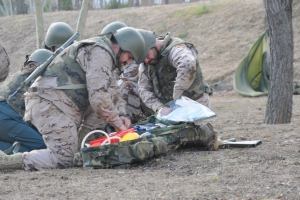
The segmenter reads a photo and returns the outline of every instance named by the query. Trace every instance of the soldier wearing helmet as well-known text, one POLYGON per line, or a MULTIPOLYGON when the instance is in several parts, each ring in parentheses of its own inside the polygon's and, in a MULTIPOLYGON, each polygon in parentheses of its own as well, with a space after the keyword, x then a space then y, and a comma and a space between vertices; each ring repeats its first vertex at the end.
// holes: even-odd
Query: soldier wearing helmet
POLYGON ((143 52, 145 45, 144 39, 139 32, 132 28, 125 27, 118 30, 109 37, 104 36, 91 38, 74 43, 68 47, 55 58, 49 65, 40 77, 35 80, 25 95, 26 99, 25 103, 26 107, 25 115, 24 119, 31 122, 39 131, 43 136, 47 149, 37 150, 33 152, 27 152, 10 155, 0 155, 0 170, 9 168, 12 169, 41 170, 47 168, 69 167, 73 165, 73 159, 78 147, 78 128, 82 120, 82 116, 90 105, 97 115, 103 122, 103 129, 107 122, 112 125, 117 130, 125 130, 129 128, 131 124, 130 120, 123 116, 123 109, 119 108, 115 106, 114 98, 109 89, 113 83, 112 72, 115 66, 120 68, 131 63, 134 60, 142 60, 143 52))
POLYGON ((2 46, 2 42, 0 38, 0 82, 4 81, 7 76, 9 72, 9 68, 10 62, 9 56, 6 51, 3 45, 2 46))
MULTIPOLYGON (((149 112, 148 115, 160 110, 161 114, 166 114, 170 112, 169 108, 163 107, 164 104, 170 101, 178 99, 181 95, 186 96, 208 107, 210 107, 209 95, 210 89, 203 76, 201 70, 197 56, 197 51, 193 45, 177 37, 173 37, 168 32, 165 36, 161 36, 156 39, 155 44, 151 43, 148 47, 148 52, 144 61, 140 66, 139 71, 140 74, 138 83, 139 85, 139 94, 145 106, 149 112)), ((205 125, 198 123, 196 130, 207 135, 208 140, 203 141, 203 144, 207 144, 210 149, 212 144, 217 149, 217 134, 211 129, 211 125, 205 125)))
POLYGON ((43 43, 45 49, 48 49, 52 51, 53 52, 61 46, 70 38, 73 36, 74 32, 70 25, 66 24, 68 23, 60 22, 54 22, 56 23, 52 23, 48 29, 45 37, 45 41, 43 43))
POLYGON ((19 152, 30 151, 36 149, 42 149, 46 148, 42 137, 38 131, 23 120, 25 109, 25 104, 24 100, 23 95, 27 90, 28 86, 24 88, 20 91, 10 98, 8 98, 36 68, 43 63, 52 55, 51 51, 44 49, 38 49, 28 56, 21 70, 15 73, 8 78, 4 81, 0 91, 0 126, 2 129, 0 135, 0 150, 4 150, 8 149, 12 146, 14 142, 19 142, 20 146, 19 152))
MULTIPOLYGON (((138 93, 138 86, 137 82, 138 78, 138 65, 133 61, 130 65, 126 65, 121 68, 114 71, 113 75, 114 79, 117 79, 117 85, 111 85, 111 93, 115 93, 122 94, 115 97, 122 98, 125 100, 126 105, 116 105, 120 107, 125 107, 125 111, 126 115, 130 119, 133 124, 147 117, 142 112, 140 100, 138 93)), ((96 114, 92 112, 86 117, 78 132, 79 136, 79 145, 86 134, 95 129, 102 126, 100 120, 100 126, 98 122, 98 118, 96 114)), ((104 35, 108 37, 113 33, 122 28, 127 27, 125 23, 118 21, 114 21, 116 22, 112 22, 105 26, 101 32, 101 35, 104 35)), ((145 41, 147 46, 149 45, 145 39, 143 31, 137 29, 143 37, 145 41)), ((124 101, 116 101, 116 102, 124 104, 124 101)), ((151 42, 155 42, 155 38, 153 32, 154 41, 151 42)), ((144 54, 142 58, 146 56, 145 52, 144 54)))
POLYGON ((124 23, 119 21, 114 21, 116 22, 112 22, 107 25, 102 29, 101 34, 113 33, 118 30, 125 27, 129 27, 124 23))

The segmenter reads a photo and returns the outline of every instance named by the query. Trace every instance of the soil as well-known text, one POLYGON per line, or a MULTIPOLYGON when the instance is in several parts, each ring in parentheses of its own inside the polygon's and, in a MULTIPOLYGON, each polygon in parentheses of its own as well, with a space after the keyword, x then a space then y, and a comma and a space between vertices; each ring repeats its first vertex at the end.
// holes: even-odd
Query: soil
MULTIPOLYGON (((211 97, 212 109, 218 116, 208 120, 223 139, 235 138, 239 141, 248 140, 261 140, 262 144, 254 148, 219 149, 218 151, 206 151, 195 148, 180 149, 170 154, 152 159, 134 168, 125 170, 98 170, 87 168, 58 169, 33 172, 17 171, 0 173, 0 200, 13 199, 188 199, 252 199, 300 199, 300 177, 299 173, 300 159, 300 96, 293 95, 293 115, 291 124, 273 125, 263 124, 266 107, 267 97, 249 98, 243 97, 231 90, 214 91, 211 97)), ((199 58, 204 75, 209 83, 221 81, 227 84, 231 84, 234 71, 251 46, 264 31, 264 20, 265 12, 262 0, 214 0, 194 3, 177 4, 125 9, 89 11, 84 34, 84 38, 92 37, 100 33, 102 28, 112 21, 119 20, 130 26, 153 30, 159 35, 164 34, 169 31, 175 36, 184 36, 184 39, 193 43, 199 51, 199 58), (204 7, 208 12, 200 14, 194 10, 204 7)), ((20 16, 1 17, 0 37, 10 55, 12 64, 11 73, 15 72, 24 61, 24 56, 36 49, 34 15, 23 15, 20 16)), ((299 64, 300 26, 296 22, 300 15, 300 5, 299 1, 294 1, 293 9, 294 47, 294 79, 299 79, 299 64)), ((70 24, 75 29, 79 12, 75 11, 64 12, 44 13, 45 28, 49 26, 52 22, 63 21, 70 24)))

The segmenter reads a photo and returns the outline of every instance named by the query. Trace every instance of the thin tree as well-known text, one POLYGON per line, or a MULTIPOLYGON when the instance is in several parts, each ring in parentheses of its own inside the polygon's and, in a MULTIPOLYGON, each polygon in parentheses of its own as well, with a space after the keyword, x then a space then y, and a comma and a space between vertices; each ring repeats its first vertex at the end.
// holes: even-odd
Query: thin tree
POLYGON ((79 17, 77 23, 76 32, 79 32, 80 36, 79 35, 79 40, 82 40, 84 37, 83 33, 84 31, 85 24, 88 12, 89 4, 90 4, 90 0, 83 0, 83 1, 80 12, 79 17))
POLYGON ((34 0, 35 16, 36 24, 37 42, 37 48, 42 48, 42 42, 43 42, 45 38, 44 29, 43 13, 42 2, 39 0, 34 0))
POLYGON ((292 113, 293 81, 293 52, 294 46, 293 39, 292 16, 292 4, 293 0, 264 0, 264 3, 266 11, 266 15, 269 26, 270 42, 270 56, 271 60, 270 65, 270 81, 267 106, 264 122, 268 124, 282 124, 291 122, 292 113))

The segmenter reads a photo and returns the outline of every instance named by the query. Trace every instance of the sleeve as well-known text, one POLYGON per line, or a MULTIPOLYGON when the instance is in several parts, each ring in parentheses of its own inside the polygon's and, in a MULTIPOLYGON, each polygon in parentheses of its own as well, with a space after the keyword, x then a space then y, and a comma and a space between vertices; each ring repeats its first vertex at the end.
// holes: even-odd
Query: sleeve
POLYGON ((185 90, 186 90, 191 86, 195 79, 196 75, 196 68, 197 54, 195 50, 191 49, 185 45, 184 44, 180 44, 178 45, 173 47, 170 52, 168 58, 170 63, 176 68, 177 74, 175 81, 175 84, 173 90, 173 99, 175 100, 179 98, 185 90))
POLYGON ((139 69, 139 77, 138 81, 139 89, 139 95, 145 105, 150 108, 155 112, 156 112, 159 107, 163 106, 163 105, 158 98, 157 99, 153 91, 153 86, 147 75, 145 74, 146 68, 144 65, 145 64, 140 64, 139 69))
POLYGON ((118 84, 119 77, 116 71, 113 71, 112 74, 112 80, 111 85, 109 89, 109 91, 113 96, 113 101, 116 106, 118 111, 119 111, 119 115, 127 114, 126 113, 126 109, 125 109, 127 102, 123 99, 123 95, 119 85, 118 84))
POLYGON ((113 61, 111 55, 107 51, 100 47, 96 46, 93 47, 89 46, 87 48, 83 47, 78 50, 77 60, 83 69, 86 73, 86 81, 89 98, 89 101, 93 110, 97 113, 97 115, 103 119, 108 123, 117 128, 122 127, 123 123, 119 116, 119 112, 116 106, 113 101, 115 97, 111 92, 111 82, 114 81, 112 75, 112 71, 113 61))
POLYGON ((10 62, 9 56, 6 51, 4 47, 3 48, 2 43, 0 39, 0 82, 4 81, 7 76, 9 72, 9 68, 10 62))

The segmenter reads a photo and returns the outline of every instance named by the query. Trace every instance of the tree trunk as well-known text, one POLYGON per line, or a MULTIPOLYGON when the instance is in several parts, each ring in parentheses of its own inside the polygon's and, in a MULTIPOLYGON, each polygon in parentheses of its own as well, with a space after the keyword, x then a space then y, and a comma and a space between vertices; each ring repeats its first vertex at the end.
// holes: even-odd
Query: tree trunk
POLYGON ((61 9, 61 1, 59 0, 57 0, 57 11, 60 11, 61 9))
POLYGON ((1 8, 1 12, 2 12, 4 16, 6 16, 10 15, 10 8, 8 0, 4 0, 2 1, 3 5, 2 7, 0 4, 1 8))
POLYGON ((25 4, 24 0, 18 0, 14 3, 16 3, 16 14, 27 14, 28 12, 28 6, 29 5, 25 4))
POLYGON ((76 31, 77 33, 78 31, 80 35, 78 39, 78 40, 82 40, 83 38, 83 33, 84 29, 87 16, 90 0, 83 0, 83 2, 81 8, 80 13, 77 24, 76 31))
POLYGON ((10 15, 13 15, 13 4, 12 0, 10 0, 10 15))
POLYGON ((292 0, 264 0, 264 3, 266 11, 267 20, 269 25, 270 43, 270 55, 271 59, 270 66, 271 71, 270 74, 270 78, 267 107, 265 115, 265 119, 264 123, 271 124, 277 124, 290 123, 292 114, 293 80, 293 50, 294 46, 293 39, 292 16, 292 0))
POLYGON ((169 4, 169 0, 165 0, 165 4, 169 4))
POLYGON ((37 49, 42 48, 43 48, 42 43, 44 40, 45 39, 44 28, 43 16, 42 3, 40 0, 34 0, 35 14, 36 25, 37 41, 37 49))

